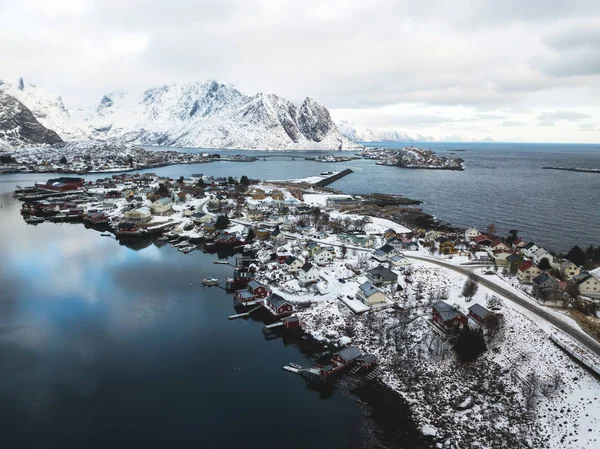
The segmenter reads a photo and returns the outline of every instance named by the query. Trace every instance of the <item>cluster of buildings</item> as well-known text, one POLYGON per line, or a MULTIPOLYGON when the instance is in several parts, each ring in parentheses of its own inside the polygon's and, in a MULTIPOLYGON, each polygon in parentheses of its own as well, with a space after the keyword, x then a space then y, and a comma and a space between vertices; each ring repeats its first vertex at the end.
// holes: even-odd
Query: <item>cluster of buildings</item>
POLYGON ((557 300, 561 299, 569 282, 576 283, 579 287, 581 295, 594 299, 600 299, 600 278, 596 275, 585 271, 574 263, 568 260, 559 260, 548 251, 532 242, 527 243, 520 238, 508 239, 502 239, 479 232, 476 228, 472 227, 465 231, 464 236, 449 236, 439 231, 428 231, 425 235, 425 241, 434 246, 443 255, 466 255, 479 254, 480 260, 487 260, 494 265, 505 269, 509 273, 515 276, 521 284, 532 286, 533 293, 540 298, 557 300))

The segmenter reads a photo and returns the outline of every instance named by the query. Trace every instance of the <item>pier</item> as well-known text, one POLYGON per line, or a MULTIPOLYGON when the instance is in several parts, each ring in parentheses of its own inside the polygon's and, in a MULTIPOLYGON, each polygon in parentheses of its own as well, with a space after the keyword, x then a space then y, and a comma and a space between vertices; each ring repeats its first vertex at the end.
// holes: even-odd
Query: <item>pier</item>
POLYGON ((320 187, 324 187, 340 179, 353 172, 351 169, 346 169, 322 180, 315 183, 314 186, 320 187))

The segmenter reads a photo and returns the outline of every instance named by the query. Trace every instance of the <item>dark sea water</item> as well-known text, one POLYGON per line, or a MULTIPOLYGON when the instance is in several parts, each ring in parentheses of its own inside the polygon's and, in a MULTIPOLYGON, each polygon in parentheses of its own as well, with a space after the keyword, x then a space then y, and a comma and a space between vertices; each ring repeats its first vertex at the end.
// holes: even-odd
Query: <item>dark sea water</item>
MULTIPOLYGON (((460 157, 465 160, 465 171, 418 170, 379 166, 370 160, 359 160, 342 163, 321 163, 302 160, 306 155, 313 156, 316 152, 252 152, 257 155, 267 155, 267 160, 251 163, 222 162, 208 165, 176 166, 163 168, 159 172, 174 176, 187 175, 198 172, 221 176, 245 174, 255 179, 287 179, 311 176, 324 171, 350 168, 355 172, 328 186, 349 193, 381 193, 400 194, 423 202, 423 210, 452 225, 464 227, 475 226, 482 230, 494 222, 500 234, 506 234, 509 229, 517 229, 520 236, 555 251, 567 251, 574 245, 600 245, 600 174, 549 170, 542 170, 543 166, 590 168, 600 168, 600 145, 563 144, 467 143, 429 143, 420 145, 435 151, 438 155, 460 157), (297 156, 293 162, 290 156, 297 156)), ((372 143, 368 145, 395 148, 402 148, 404 144, 372 143)), ((236 152, 226 151, 220 153, 231 154, 236 152)))
MULTIPOLYGON (((342 382, 332 392, 314 391, 301 378, 279 369, 290 361, 306 365, 309 361, 290 339, 264 340, 261 321, 226 319, 233 311, 230 296, 220 289, 200 287, 202 276, 226 277, 232 267, 212 264, 213 257, 195 251, 185 256, 166 245, 129 248, 80 225, 56 224, 26 225, 19 214, 20 204, 10 196, 16 184, 29 185, 50 175, 15 175, 0 176, 0 333, 0 448, 143 447, 200 447, 204 448, 261 447, 323 448, 418 447, 409 421, 401 420, 386 428, 406 433, 403 441, 385 444, 371 438, 378 428, 368 417, 369 407, 359 403, 342 382)), ((574 244, 600 244, 598 200, 600 175, 542 170, 543 165, 557 165, 600 168, 600 153, 597 146, 446 145, 430 145, 441 155, 460 147, 468 150, 458 154, 466 160, 464 172, 415 170, 376 166, 372 160, 329 165, 299 159, 307 153, 287 153, 255 163, 226 162, 166 167, 152 171, 175 177, 199 172, 219 176, 242 176, 263 179, 290 179, 348 167, 356 172, 330 186, 354 193, 382 192, 401 194, 424 201, 424 209, 443 220, 462 226, 497 223, 500 233, 515 227, 525 237, 559 250, 574 244)))
MULTIPOLYGON (((129 248, 80 225, 58 224, 25 225, 19 214, 20 204, 4 191, 0 196, 0 333, 0 448, 198 447, 203 448, 276 447, 284 441, 287 448, 370 448, 378 444, 372 437, 374 427, 367 418, 368 409, 341 383, 331 391, 315 391, 300 377, 280 369, 290 362, 311 364, 290 338, 266 341, 262 332, 263 322, 250 319, 227 321, 227 316, 233 314, 232 297, 219 288, 204 288, 199 281, 204 276, 223 278, 231 274, 231 266, 212 264, 215 257, 196 252, 184 256, 169 245, 129 248)), ((397 427, 417 436, 407 423, 398 422, 397 427)), ((414 436, 411 443, 395 447, 414 447, 414 436)))

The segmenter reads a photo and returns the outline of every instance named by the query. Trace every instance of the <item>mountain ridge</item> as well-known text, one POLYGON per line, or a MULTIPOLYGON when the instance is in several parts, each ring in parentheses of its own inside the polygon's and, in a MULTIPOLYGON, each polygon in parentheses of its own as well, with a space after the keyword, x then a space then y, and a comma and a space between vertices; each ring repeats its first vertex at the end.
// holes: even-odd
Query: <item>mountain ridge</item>
POLYGON ((87 139, 104 141, 119 140, 127 143, 166 146, 233 149, 300 150, 329 150, 357 148, 361 147, 344 136, 333 121, 327 108, 320 102, 310 97, 306 98, 301 105, 296 105, 288 100, 275 94, 258 93, 250 96, 241 92, 233 86, 220 83, 215 80, 150 87, 138 95, 115 91, 104 94, 91 114, 83 122, 73 118, 59 96, 51 94, 20 79, 17 84, 0 86, 0 90, 12 93, 26 105, 40 122, 55 130, 67 140, 87 139))

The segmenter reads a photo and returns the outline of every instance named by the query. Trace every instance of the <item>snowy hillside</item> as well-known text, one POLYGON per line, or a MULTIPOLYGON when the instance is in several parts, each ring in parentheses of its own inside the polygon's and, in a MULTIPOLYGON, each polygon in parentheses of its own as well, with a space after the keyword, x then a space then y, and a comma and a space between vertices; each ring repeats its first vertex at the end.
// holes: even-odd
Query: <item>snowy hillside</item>
POLYGON ((410 142, 414 141, 425 142, 433 141, 434 139, 428 136, 424 136, 420 134, 410 134, 394 130, 374 129, 367 128, 341 119, 337 124, 340 131, 349 139, 355 142, 410 142))
POLYGON ((72 120, 70 113, 65 106, 61 97, 36 86, 36 85, 24 82, 22 77, 15 83, 4 83, 0 80, 0 89, 18 100, 28 108, 42 125, 56 132, 61 138, 71 140, 85 138, 87 133, 78 127, 75 120, 72 120))
POLYGON ((259 93, 253 96, 246 96, 233 87, 212 81, 205 83, 176 84, 148 89, 141 96, 133 97, 121 92, 116 92, 105 95, 96 110, 87 120, 89 135, 96 139, 121 138, 129 142, 144 144, 172 146, 244 149, 333 149, 355 147, 335 126, 326 107, 315 100, 307 98, 300 107, 278 96, 259 93))
POLYGON ((61 138, 53 131, 48 129, 38 122, 31 111, 17 99, 0 90, 0 150, 11 147, 19 147, 43 144, 52 144, 61 142, 61 138))
POLYGON ((242 149, 279 149, 320 150, 350 149, 358 147, 339 131, 325 106, 312 98, 306 98, 300 107, 276 95, 259 93, 249 97, 233 87, 216 82, 177 84, 160 86, 145 90, 141 95, 134 95, 123 92, 112 92, 104 95, 96 108, 83 119, 79 109, 72 114, 64 105, 60 96, 51 94, 35 85, 24 83, 21 78, 16 84, 0 84, 0 89, 15 97, 30 109, 39 122, 54 130, 66 140, 79 140, 83 139, 106 140, 118 139, 128 143, 169 146, 242 149))

